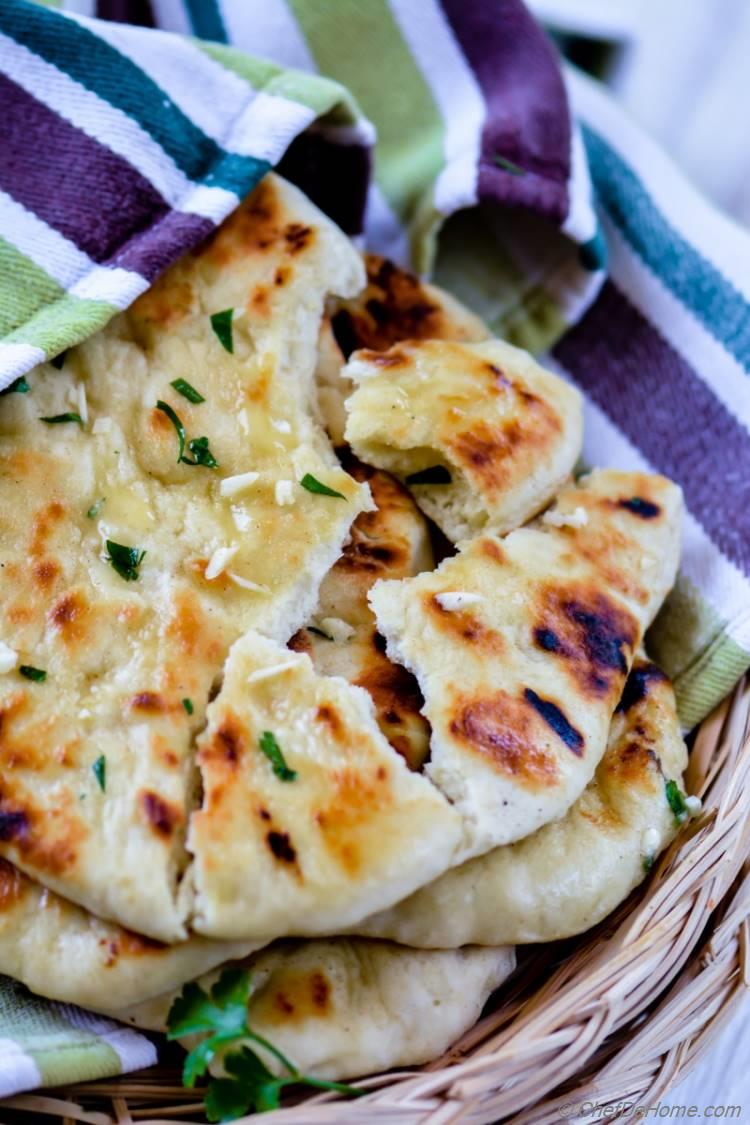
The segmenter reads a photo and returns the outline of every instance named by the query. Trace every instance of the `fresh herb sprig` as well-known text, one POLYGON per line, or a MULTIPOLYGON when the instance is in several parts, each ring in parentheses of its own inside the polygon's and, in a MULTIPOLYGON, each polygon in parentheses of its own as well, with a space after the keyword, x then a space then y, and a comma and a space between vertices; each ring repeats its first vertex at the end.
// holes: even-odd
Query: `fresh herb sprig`
POLYGON ((689 818, 689 810, 686 801, 685 795, 680 789, 676 781, 672 780, 668 780, 665 785, 666 797, 673 814, 678 825, 682 824, 689 818))
POLYGON ((215 313, 211 315, 210 320, 212 328, 220 343, 228 353, 233 354, 234 350, 233 341, 233 321, 234 309, 230 308, 215 313))
POLYGON ((186 399, 193 404, 200 404, 206 401, 205 399, 189 382, 182 378, 177 378, 171 382, 171 386, 181 395, 186 399))
POLYGON ((337 491, 322 483, 310 473, 306 473, 300 481, 300 485, 305 489, 311 493, 344 499, 347 499, 341 492, 337 491))
POLYGON ((218 1051, 226 1051, 222 1063, 227 1076, 210 1081, 205 1100, 206 1113, 209 1121, 228 1122, 252 1110, 262 1112, 278 1108, 282 1091, 288 1086, 299 1085, 336 1092, 355 1097, 365 1092, 344 1084, 309 1077, 301 1073, 283 1053, 270 1042, 248 1027, 247 1006, 252 990, 252 973, 239 967, 224 970, 208 994, 195 982, 187 983, 172 1005, 167 1020, 167 1039, 174 1040, 190 1035, 203 1034, 207 1035, 186 1057, 183 1069, 183 1084, 190 1089, 205 1072, 218 1051), (248 1044, 247 1040, 263 1048, 279 1063, 284 1073, 275 1076, 248 1044))
POLYGON ((281 780, 286 782, 293 781, 297 778, 297 772, 289 767, 284 758, 283 753, 273 733, 269 731, 264 731, 259 740, 259 747, 262 752, 270 761, 275 775, 281 780))
POLYGON ((26 378, 22 375, 15 380, 7 387, 0 392, 0 397, 15 393, 25 394, 30 392, 30 387, 26 378))
POLYGON ((178 454, 177 463, 184 463, 190 465, 200 465, 205 467, 214 468, 218 467, 218 463, 209 448, 209 439, 205 436, 187 441, 186 432, 183 424, 178 415, 170 405, 162 400, 158 400, 155 407, 166 415, 172 423, 178 438, 178 454), (194 456, 194 460, 185 456, 185 448, 187 442, 189 450, 194 456))
POLYGON ((83 420, 79 414, 75 412, 66 412, 52 416, 40 416, 39 420, 47 424, 53 424, 76 423, 83 429, 84 424, 83 420))
POLYGON ((47 677, 47 671, 33 666, 24 665, 20 665, 18 671, 23 677, 31 681, 41 683, 45 681, 47 677))
POLYGON ((106 758, 104 755, 100 755, 95 761, 92 766, 92 771, 99 786, 102 792, 106 792, 106 758))
POLYGON ((118 574, 126 581, 136 581, 139 577, 139 568, 146 554, 146 550, 135 547, 126 546, 107 539, 105 543, 108 554, 107 560, 118 574))

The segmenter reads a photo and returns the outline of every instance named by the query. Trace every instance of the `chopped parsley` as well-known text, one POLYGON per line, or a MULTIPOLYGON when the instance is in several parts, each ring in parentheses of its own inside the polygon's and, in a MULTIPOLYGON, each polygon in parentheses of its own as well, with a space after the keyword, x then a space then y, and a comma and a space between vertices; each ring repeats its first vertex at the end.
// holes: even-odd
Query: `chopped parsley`
POLYGON ((102 755, 97 758, 92 767, 92 771, 99 786, 102 792, 106 792, 106 757, 102 755))
POLYGON ((182 463, 190 465, 200 465, 205 467, 214 468, 218 467, 218 463, 209 448, 207 436, 191 439, 188 444, 189 451, 194 454, 194 459, 185 456, 186 434, 184 426, 180 418, 171 406, 162 400, 157 400, 156 408, 165 414, 173 424, 178 437, 178 453, 177 464, 182 463))
POLYGON ((436 465, 408 475, 405 479, 405 483, 409 485, 451 484, 452 480, 451 472, 444 466, 440 465, 436 465))
POLYGON ((642 859, 642 863, 643 869, 645 873, 649 873, 653 867, 655 862, 655 857, 653 853, 649 853, 644 855, 642 859))
POLYGON ((494 154, 492 160, 498 167, 514 176, 526 176, 526 170, 517 164, 498 154, 494 154))
POLYGON ((76 423, 82 427, 84 426, 83 420, 79 414, 74 412, 68 412, 53 416, 43 416, 38 419, 48 424, 76 423))
POLYGON ((329 641, 333 641, 335 639, 333 637, 319 628, 315 626, 307 626, 307 631, 313 634, 325 639, 329 641))
POLYGON ((689 812, 684 793, 680 789, 676 781, 670 780, 665 784, 666 797, 673 814, 678 825, 684 823, 688 818, 689 812))
POLYGON ((302 478, 300 482, 301 486, 311 493, 338 498, 347 499, 342 493, 332 489, 319 481, 315 477, 307 472, 302 478))
POLYGON ((194 711, 194 706, 191 699, 186 697, 182 699, 182 705, 184 709, 188 715, 192 715, 194 711))
POLYGON ((104 503, 106 498, 103 497, 90 506, 86 513, 87 518, 94 519, 98 516, 104 503))
POLYGON ((47 677, 47 671, 32 666, 22 665, 19 668, 19 673, 26 678, 35 682, 44 682, 47 677))
POLYGON ((105 543, 108 554, 107 560, 118 574, 126 581, 136 581, 139 577, 139 568, 147 552, 139 548, 122 545, 107 539, 105 543))
POLYGON ((269 731, 264 731, 259 740, 259 748, 270 761, 275 775, 282 781, 292 781, 296 779, 297 772, 287 766, 281 749, 273 733, 269 731))
POLYGON ((252 1110, 262 1112, 279 1108, 281 1092, 288 1086, 301 1085, 357 1097, 365 1092, 344 1084, 309 1077, 299 1072, 290 1060, 268 1040, 252 1031, 248 1024, 248 1004, 253 986, 252 973, 240 968, 227 968, 208 993, 194 981, 186 984, 172 1005, 167 1018, 167 1038, 173 1040, 197 1034, 206 1036, 187 1055, 183 1068, 183 1085, 193 1087, 219 1051, 223 1051, 222 1063, 226 1077, 210 1079, 205 1100, 206 1115, 211 1122, 232 1120, 252 1110), (284 1071, 280 1076, 274 1075, 249 1044, 247 1040, 261 1047, 273 1057, 284 1071))
POLYGON ((173 424, 178 437, 178 446, 179 444, 177 463, 179 464, 183 459, 186 440, 186 435, 184 427, 179 417, 170 405, 162 400, 158 400, 156 404, 156 408, 165 414, 173 424))
POLYGON ((61 352, 56 356, 49 360, 50 364, 59 370, 64 366, 68 353, 67 349, 61 352))
POLYGON ((181 395, 190 402, 194 404, 199 404, 205 402, 205 398, 188 382, 182 378, 178 378, 171 382, 171 386, 181 395))
POLYGON ((188 447, 195 459, 192 460, 184 456, 181 457, 181 461, 186 464, 197 465, 212 468, 218 467, 218 463, 208 447, 208 438, 204 436, 203 437, 189 440, 188 447))
POLYGON ((30 390, 30 386, 24 375, 20 376, 7 387, 4 390, 0 391, 0 396, 4 396, 13 393, 27 394, 30 390))
POLYGON ((227 352, 231 354, 234 352, 232 323, 234 310, 231 308, 212 314, 210 318, 212 328, 221 344, 227 352))

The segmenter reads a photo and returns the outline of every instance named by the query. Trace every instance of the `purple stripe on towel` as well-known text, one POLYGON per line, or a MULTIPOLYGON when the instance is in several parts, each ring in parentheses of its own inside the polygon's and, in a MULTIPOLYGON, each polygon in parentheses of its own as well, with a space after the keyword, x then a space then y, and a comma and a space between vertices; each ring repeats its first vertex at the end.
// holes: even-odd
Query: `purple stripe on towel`
POLYGON ((750 436, 707 385, 610 280, 579 323, 568 331, 552 352, 566 370, 656 468, 682 485, 688 508, 728 559, 750 575, 750 436))
POLYGON ((562 222, 568 213, 571 136, 567 98, 554 48, 520 0, 486 0, 472 3, 465 0, 441 0, 444 11, 481 88, 488 109, 482 139, 478 186, 479 197, 534 209, 557 222, 562 222), (495 157, 504 158, 525 171, 521 176, 497 165, 495 157))
POLYGON ((198 245, 216 229, 212 221, 202 216, 183 212, 170 211, 151 226, 133 237, 120 248, 110 264, 139 273, 150 281, 154 279, 184 253, 198 245))
POLYGON ((99 263, 107 262, 123 243, 148 227, 167 213, 168 205, 152 185, 126 161, 51 110, 5 76, 0 73, 0 152, 0 187, 99 263), (69 169, 70 175, 61 174, 61 169, 69 169))

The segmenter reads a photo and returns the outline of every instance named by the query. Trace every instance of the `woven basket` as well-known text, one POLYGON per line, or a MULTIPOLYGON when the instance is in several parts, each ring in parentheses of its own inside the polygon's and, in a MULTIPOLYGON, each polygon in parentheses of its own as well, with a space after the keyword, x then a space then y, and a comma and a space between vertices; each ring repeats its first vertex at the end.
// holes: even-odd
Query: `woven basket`
MULTIPOLYGON (((701 726, 692 750, 685 787, 703 798, 704 809, 663 856, 645 884, 603 924, 577 940, 521 950, 519 971, 500 991, 497 1004, 446 1056, 419 1070, 381 1076, 362 1083, 373 1092, 354 1103, 320 1095, 261 1117, 265 1121, 303 1125, 446 1125, 512 1120, 515 1125, 542 1125, 577 1116, 573 1108, 589 1101, 599 1106, 652 1106, 698 1061, 741 1000, 749 981, 750 839, 750 682, 746 679, 701 726)), ((39 1121, 42 1116, 97 1125, 193 1125, 204 1120, 199 1092, 182 1090, 179 1059, 131 1077, 12 1098, 3 1103, 4 1121, 39 1121)), ((240 1121, 258 1122, 258 1115, 240 1121)))

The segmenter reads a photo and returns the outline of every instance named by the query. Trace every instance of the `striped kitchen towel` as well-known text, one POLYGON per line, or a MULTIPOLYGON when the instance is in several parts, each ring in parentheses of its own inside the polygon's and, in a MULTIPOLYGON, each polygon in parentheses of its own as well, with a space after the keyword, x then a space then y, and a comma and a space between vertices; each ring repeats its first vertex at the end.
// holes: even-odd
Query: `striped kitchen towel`
MULTIPOLYGON (((750 663, 750 238, 694 193, 666 157, 587 78, 561 69, 553 50, 519 0, 106 0, 0 0, 0 390, 101 327, 182 253, 207 236, 272 165, 303 187, 320 206, 371 247, 432 274, 479 312, 498 333, 543 355, 586 392, 586 462, 661 470, 682 484, 689 508, 680 581, 651 633, 651 650, 675 679, 684 725, 694 725, 729 689, 750 663)), ((7 982, 0 986, 0 1093, 115 1073, 152 1062, 154 1049, 147 1038, 61 1006, 42 1004, 7 982)))

